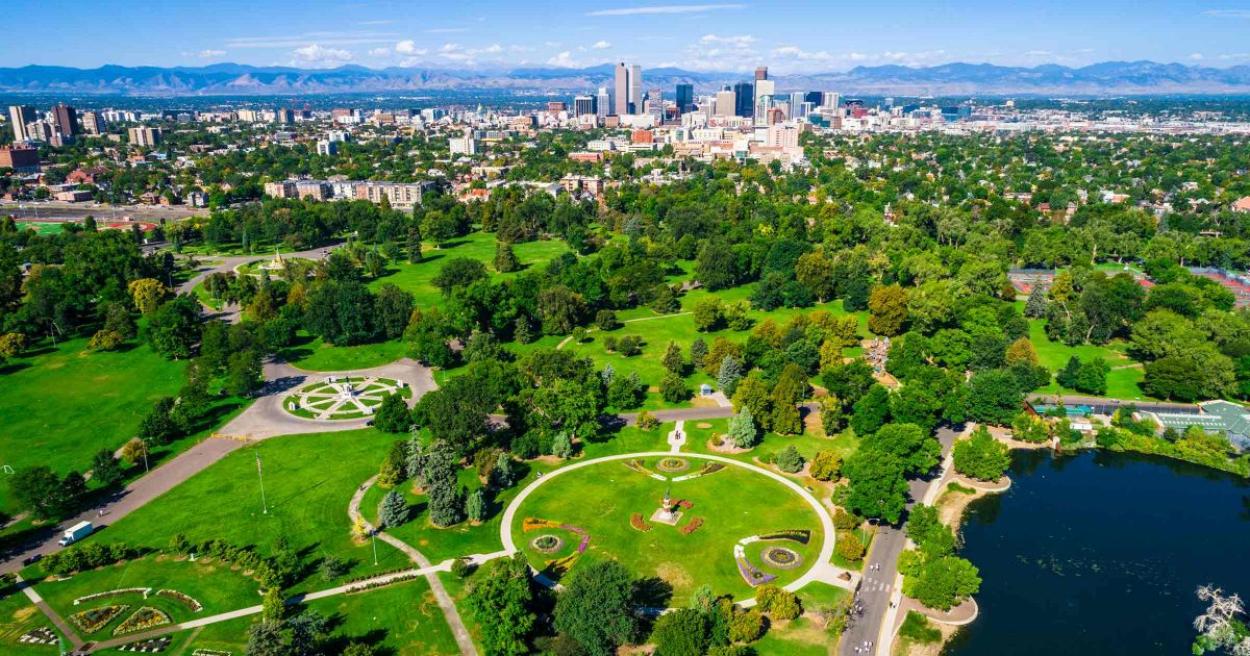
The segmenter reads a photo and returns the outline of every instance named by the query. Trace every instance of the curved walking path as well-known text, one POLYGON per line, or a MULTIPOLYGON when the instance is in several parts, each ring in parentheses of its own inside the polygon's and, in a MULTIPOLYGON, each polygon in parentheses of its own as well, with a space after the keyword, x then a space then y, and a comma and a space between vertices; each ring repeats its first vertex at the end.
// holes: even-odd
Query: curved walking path
MULTIPOLYGON (((796 591, 813 581, 828 581, 830 566, 826 567, 833 556, 836 531, 832 518, 822 503, 808 491, 786 476, 749 463, 717 455, 688 452, 682 452, 683 457, 713 461, 747 470, 765 476, 782 484, 805 500, 817 515, 822 526, 823 540, 815 565, 797 579, 784 587, 789 591, 796 591)), ((519 551, 512 535, 512 525, 521 505, 539 487, 562 474, 603 463, 640 458, 672 456, 672 452, 648 451, 605 456, 578 462, 554 470, 531 482, 516 495, 506 508, 501 521, 500 538, 504 547, 503 554, 512 555, 519 551)), ((741 606, 749 608, 755 604, 755 598, 738 602, 741 606)))
POLYGON ((420 551, 403 541, 374 527, 360 512, 359 508, 364 496, 377 479, 376 474, 356 489, 348 507, 348 515, 353 523, 360 522, 379 539, 404 553, 412 561, 417 564, 427 581, 460 649, 461 654, 465 656, 477 656, 478 652, 470 634, 459 614, 454 602, 437 575, 438 571, 450 571, 451 565, 450 560, 435 566, 420 551))

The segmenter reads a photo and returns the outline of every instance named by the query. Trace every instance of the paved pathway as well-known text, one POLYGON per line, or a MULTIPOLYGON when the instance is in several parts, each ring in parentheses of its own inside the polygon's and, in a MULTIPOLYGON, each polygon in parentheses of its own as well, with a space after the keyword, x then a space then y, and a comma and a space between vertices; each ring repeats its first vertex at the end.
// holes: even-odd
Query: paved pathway
POLYGON ((32 583, 24 581, 19 575, 16 580, 25 595, 53 624, 69 641, 72 649, 78 649, 84 643, 71 626, 53 609, 43 599, 34 588, 32 583))
POLYGON ((679 453, 682 447, 686 442, 686 435, 683 430, 684 426, 684 420, 678 420, 675 425, 674 429, 669 433, 667 441, 670 446, 671 453, 679 453))
POLYGON ((407 543, 374 527, 360 512, 359 507, 364 495, 376 480, 377 475, 369 479, 356 490, 348 506, 348 514, 353 524, 360 521, 379 539, 401 551, 417 564, 428 583, 458 644, 462 655, 467 656, 477 656, 478 652, 470 634, 459 614, 458 609, 437 575, 438 571, 450 571, 451 561, 447 561, 437 566, 432 565, 426 556, 407 543))
MULTIPOLYGON (((815 559, 815 563, 828 563, 833 557, 836 531, 831 515, 816 497, 789 477, 753 464, 717 455, 699 453, 683 452, 684 457, 714 461, 748 470, 762 475, 781 483, 804 499, 817 515, 821 524, 823 540, 820 550, 815 559)), ((640 458, 671 456, 671 452, 637 452, 605 456, 572 463, 547 473, 531 482, 517 494, 505 509, 500 525, 500 537, 506 554, 518 553, 518 548, 512 536, 512 526, 520 506, 540 486, 565 473, 602 463, 640 458)), ((823 580, 824 570, 813 567, 784 588, 790 591, 796 591, 812 581, 823 580)), ((738 602, 741 606, 749 608, 756 603, 754 598, 738 602)))

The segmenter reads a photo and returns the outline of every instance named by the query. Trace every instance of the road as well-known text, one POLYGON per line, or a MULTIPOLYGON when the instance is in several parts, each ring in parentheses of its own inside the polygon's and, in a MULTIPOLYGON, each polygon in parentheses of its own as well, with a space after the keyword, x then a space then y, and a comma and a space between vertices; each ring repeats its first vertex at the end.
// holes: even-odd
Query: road
POLYGON ((161 219, 179 220, 196 216, 208 216, 210 212, 207 208, 196 208, 183 205, 173 206, 145 205, 113 205, 101 203, 72 203, 56 201, 0 201, 0 215, 10 215, 20 219, 37 219, 41 221, 59 222, 80 221, 89 215, 102 222, 124 221, 126 216, 136 222, 157 222, 161 219))
MULTIPOLYGON (((886 619, 896 580, 898 557, 906 546, 906 533, 901 525, 897 527, 881 525, 873 540, 870 552, 865 561, 861 586, 856 598, 863 607, 862 613, 855 617, 841 639, 839 653, 843 656, 862 656, 869 652, 855 651, 866 643, 872 643, 874 654, 881 647, 879 637, 883 623, 886 619)), ((931 484, 941 476, 933 473, 932 478, 909 481, 909 508, 926 495, 931 484)), ((936 435, 942 445, 943 461, 950 452, 954 441, 959 432, 947 427, 937 429, 936 435)))

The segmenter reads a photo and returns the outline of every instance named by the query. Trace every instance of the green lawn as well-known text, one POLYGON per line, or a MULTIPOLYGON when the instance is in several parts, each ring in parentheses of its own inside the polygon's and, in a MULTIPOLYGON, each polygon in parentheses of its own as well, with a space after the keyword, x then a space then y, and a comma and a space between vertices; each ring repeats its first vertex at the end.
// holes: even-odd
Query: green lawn
MULTIPOLYGON (((40 582, 35 589, 65 618, 79 611, 115 604, 129 604, 131 612, 141 606, 152 606, 166 611, 176 623, 254 605, 259 601, 258 585, 252 580, 220 563, 197 562, 154 556, 149 556, 137 560, 78 574, 67 580, 40 582), (91 594, 126 588, 151 588, 151 593, 146 600, 140 592, 87 601, 75 607, 74 600, 91 594), (204 609, 197 613, 169 598, 159 596, 154 593, 163 589, 177 590, 201 603, 204 609)), ((108 627, 109 631, 125 617, 120 617, 108 627)), ((100 632, 93 637, 108 637, 112 633, 100 632)))
MULTIPOLYGON (((1144 370, 1125 353, 1128 344, 1122 341, 1114 341, 1107 345, 1086 344, 1071 346, 1050 340, 1045 331, 1045 321, 1040 319, 1029 319, 1029 337, 1038 355, 1039 363, 1056 373, 1066 365, 1069 359, 1074 356, 1086 361, 1096 358, 1103 358, 1111 368, 1107 376, 1107 396, 1112 398, 1129 399, 1139 399, 1148 398, 1138 385, 1144 379, 1144 370)), ((1062 388, 1057 382, 1037 390, 1042 393, 1082 394, 1074 390, 1062 388)))
MULTIPOLYGON (((424 260, 420 263, 390 262, 387 274, 369 284, 375 289, 383 284, 391 283, 412 294, 420 308, 442 304, 442 294, 431 282, 448 260, 455 258, 468 258, 486 263, 487 270, 499 278, 506 278, 516 275, 515 273, 502 274, 494 273, 493 263, 496 245, 495 237, 492 233, 475 232, 465 237, 446 244, 441 249, 427 243, 423 249, 424 260)), ((524 267, 537 267, 570 250, 562 240, 542 240, 514 244, 513 251, 524 267)))
MULTIPOLYGON (((0 653, 13 656, 47 656, 58 652, 55 646, 39 646, 22 644, 18 640, 26 632, 43 627, 51 629, 60 636, 51 623, 22 593, 12 586, 0 593, 0 648, 0 653)), ((68 646, 68 641, 63 643, 68 646)))
POLYGON ((778 625, 772 625, 761 640, 751 645, 758 656, 825 656, 830 655, 834 640, 815 622, 804 617, 778 625))
MULTIPOLYGON (((5 393, 0 398, 0 464, 20 469, 46 464, 59 473, 87 469, 94 453, 102 449, 116 449, 134 436, 140 422, 158 398, 176 393, 184 383, 185 362, 170 361, 156 354, 144 342, 121 352, 88 352, 85 339, 75 339, 38 350, 36 355, 16 359, 4 368, 5 393)), ((14 505, 6 485, 0 495, 0 510, 12 511, 14 505)))
MULTIPOLYGON (((451 656, 460 652, 425 579, 417 579, 356 594, 336 596, 311 602, 307 607, 331 618, 334 628, 331 640, 339 644, 354 641, 366 642, 380 649, 380 653, 398 656, 451 656)), ((168 653, 188 656, 198 649, 226 651, 240 656, 245 653, 247 628, 255 621, 256 616, 224 622, 177 634, 168 653)), ((104 653, 126 653, 113 650, 104 653)))
MULTIPOLYGON (((632 470, 622 461, 602 463, 564 474, 534 491, 522 506, 512 529, 514 540, 536 567, 543 569, 548 562, 574 553, 579 541, 572 531, 542 528, 525 533, 523 523, 526 518, 538 518, 579 527, 590 533, 589 549, 580 559, 616 558, 639 577, 658 577, 673 587, 672 603, 681 605, 700 584, 710 584, 716 592, 747 598, 753 594, 739 573, 733 553, 736 541, 750 536, 791 529, 810 529, 813 537, 806 546, 788 541, 748 544, 747 556, 755 566, 778 576, 778 584, 785 584, 807 569, 805 565, 788 571, 765 566, 759 552, 766 546, 782 546, 798 552, 809 565, 823 539, 816 516, 804 500, 772 480, 734 466, 693 480, 669 483, 632 470), (655 523, 647 533, 631 526, 631 515, 638 512, 647 523, 669 488, 673 498, 691 501, 694 507, 686 510, 676 527, 655 523), (564 544, 552 554, 543 555, 530 544, 535 537, 550 533, 559 536, 564 544), (697 517, 705 521, 697 530, 685 536, 679 529, 697 517)), ((690 458, 688 472, 696 472, 705 461, 690 458)), ((655 461, 645 462, 655 472, 655 461)))
POLYGON ((347 371, 375 367, 392 362, 406 355, 406 346, 401 340, 395 340, 351 346, 335 346, 326 344, 319 338, 312 338, 302 332, 296 344, 286 349, 280 354, 282 358, 297 368, 317 372, 347 371))
MULTIPOLYGON (((273 438, 235 452, 109 528, 93 539, 164 548, 175 534, 182 533, 195 542, 217 537, 239 545, 255 545, 263 553, 269 553, 279 538, 285 538, 292 547, 301 551, 310 562, 329 554, 353 561, 351 577, 408 566, 407 559, 393 549, 379 548, 379 566, 374 567, 370 546, 353 544, 346 507, 356 487, 374 474, 395 437, 372 429, 273 438), (262 513, 256 454, 262 457, 268 514, 262 513)), ((331 585, 316 575, 297 586, 297 590, 315 589, 331 585)))

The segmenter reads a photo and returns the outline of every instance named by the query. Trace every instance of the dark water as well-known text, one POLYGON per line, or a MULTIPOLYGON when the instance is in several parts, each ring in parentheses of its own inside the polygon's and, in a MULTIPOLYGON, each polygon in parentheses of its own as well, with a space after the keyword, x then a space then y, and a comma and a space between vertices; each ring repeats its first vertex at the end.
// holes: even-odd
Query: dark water
POLYGON ((980 568, 983 584, 977 598, 982 614, 953 641, 945 653, 954 656, 1097 654, 1101 655, 1188 654, 1194 636, 1191 620, 1204 609, 1193 591, 1207 582, 1250 598, 1250 487, 1241 479, 1186 464, 1131 455, 1097 452, 1055 459, 1043 452, 1016 452, 1010 475, 1015 483, 1007 493, 982 499, 969 508, 963 530, 965 545, 961 553, 980 568))

